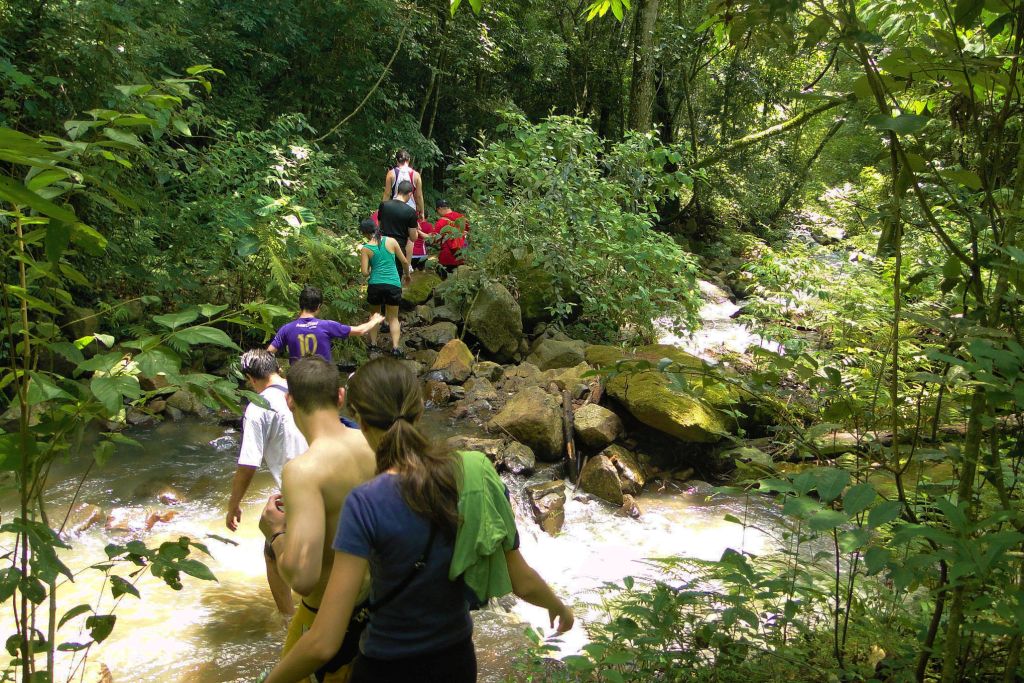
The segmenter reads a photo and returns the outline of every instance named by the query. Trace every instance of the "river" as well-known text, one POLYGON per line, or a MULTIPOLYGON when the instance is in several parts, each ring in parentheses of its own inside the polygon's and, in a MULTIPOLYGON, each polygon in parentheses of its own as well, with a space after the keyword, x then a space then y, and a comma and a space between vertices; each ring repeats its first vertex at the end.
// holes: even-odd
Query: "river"
MULTIPOLYGON (((100 506, 107 513, 119 507, 144 520, 147 511, 175 510, 177 516, 147 532, 110 531, 101 523, 70 539, 73 549, 62 553, 65 561, 75 572, 105 558, 103 546, 142 537, 150 546, 185 535, 208 542, 213 557, 206 560, 219 581, 209 582, 183 577, 184 589, 175 593, 146 572, 137 584, 143 598, 123 597, 116 609, 117 621, 112 636, 90 653, 90 681, 99 662, 108 667, 114 682, 155 681, 170 683, 249 683, 276 661, 285 628, 266 587, 261 535, 257 527, 259 512, 275 485, 267 472, 258 473, 244 502, 241 528, 232 534, 224 526, 225 509, 238 446, 238 432, 220 424, 193 419, 132 429, 130 433, 144 448, 121 447, 104 468, 88 477, 77 500, 100 506), (171 485, 182 493, 182 501, 171 508, 156 501, 156 491, 171 485), (219 542, 210 535, 230 537, 237 545, 219 542)), ((578 603, 593 602, 605 582, 618 582, 627 576, 657 577, 657 570, 644 559, 671 556, 717 559, 727 547, 757 553, 771 549, 772 542, 755 529, 724 521, 727 513, 745 517, 757 528, 777 528, 781 521, 770 499, 755 496, 712 494, 709 484, 694 481, 670 490, 647 490, 637 498, 643 514, 638 520, 617 516, 610 506, 568 489, 563 532, 554 538, 541 531, 525 510, 523 490, 528 483, 551 479, 551 471, 540 470, 528 480, 508 476, 525 557, 561 594, 578 603)), ((512 599, 510 609, 484 610, 473 613, 481 681, 504 681, 523 650, 526 625, 548 629, 545 611, 512 599)), ((102 593, 99 612, 109 609, 112 600, 99 572, 88 570, 58 589, 61 611, 82 603, 96 604, 102 593)), ((731 351, 737 344, 761 342, 728 318, 731 304, 711 301, 707 312, 715 327, 698 344, 705 348, 726 338, 731 351)), ((74 496, 82 464, 58 463, 51 476, 48 497, 52 510, 65 509, 74 496)), ((455 424, 442 412, 429 412, 423 420, 437 439, 475 429, 466 424, 455 424)), ((600 616, 580 610, 576 628, 560 640, 559 649, 562 655, 577 652, 586 641, 585 622, 600 616)), ((59 642, 88 640, 72 624, 61 630, 59 642)), ((55 681, 69 679, 71 659, 61 652, 55 681)), ((3 516, 11 511, 10 501, 4 501, 3 516)))

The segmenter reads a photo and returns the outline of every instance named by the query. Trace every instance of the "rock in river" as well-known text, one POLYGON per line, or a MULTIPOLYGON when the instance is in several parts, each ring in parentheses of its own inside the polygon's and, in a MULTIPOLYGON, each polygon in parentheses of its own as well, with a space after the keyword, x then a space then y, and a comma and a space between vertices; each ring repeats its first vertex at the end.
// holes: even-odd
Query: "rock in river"
POLYGON ((449 384, 455 383, 460 384, 471 376, 474 359, 472 353, 466 345, 460 339, 453 339, 444 345, 431 368, 431 374, 438 373, 437 377, 432 377, 449 384))
POLYGON ((537 386, 527 387, 515 394, 489 423, 491 429, 505 432, 513 438, 529 446, 541 460, 556 461, 562 457, 564 448, 562 426, 562 414, 561 401, 537 386))
POLYGON ((621 420, 614 412, 595 404, 590 403, 583 406, 575 412, 574 421, 575 433, 584 447, 596 451, 601 450, 612 443, 623 434, 623 426, 621 420))
POLYGON ((602 454, 588 459, 579 477, 579 485, 584 491, 600 498, 616 506, 621 506, 623 502, 623 494, 618 472, 613 462, 602 454))
POLYGON ((617 375, 608 382, 607 389, 608 395, 620 402, 638 421, 685 442, 716 443, 730 432, 730 425, 725 415, 707 402, 671 387, 667 377, 662 373, 651 370, 617 375))
POLYGON ((530 503, 531 511, 535 520, 548 534, 555 535, 560 531, 564 523, 564 507, 566 499, 564 482, 559 480, 529 486, 526 490, 530 503))

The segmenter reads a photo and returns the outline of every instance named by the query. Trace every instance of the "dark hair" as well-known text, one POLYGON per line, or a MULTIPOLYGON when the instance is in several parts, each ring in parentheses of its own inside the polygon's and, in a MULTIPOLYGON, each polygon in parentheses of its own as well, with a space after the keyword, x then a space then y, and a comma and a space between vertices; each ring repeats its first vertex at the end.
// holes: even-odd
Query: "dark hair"
POLYGON ((312 312, 320 308, 323 300, 321 291, 317 287, 307 286, 301 292, 299 298, 299 305, 301 310, 312 312))
POLYGON ((410 154, 405 149, 401 149, 397 151, 395 158, 396 158, 396 163, 400 165, 407 162, 411 160, 410 154))
POLYGON ((442 208, 449 207, 448 201, 442 198, 436 200, 435 204, 435 208, 442 208))
POLYGON ((338 392, 340 385, 340 377, 336 366, 318 355, 310 355, 300 359, 290 366, 287 377, 289 392, 297 408, 306 413, 321 409, 338 409, 338 392))
POLYGON ((458 507, 461 466, 454 454, 433 444, 415 425, 424 411, 421 388, 415 376, 400 362, 394 359, 382 357, 370 361, 357 370, 347 384, 347 401, 360 423, 386 431, 376 450, 377 473, 393 468, 399 472, 402 497, 411 510, 434 523, 444 534, 454 537, 459 523, 458 507))
POLYGON ((279 366, 277 360, 273 354, 269 353, 266 349, 260 348, 246 351, 240 356, 240 368, 242 373, 247 376, 256 379, 266 379, 275 373, 279 372, 279 366))
POLYGON ((414 184, 408 180, 404 180, 399 182, 396 189, 396 195, 401 195, 410 194, 414 192, 415 188, 414 184))
POLYGON ((359 227, 362 234, 367 235, 371 235, 377 232, 377 224, 371 219, 367 218, 362 220, 359 227))

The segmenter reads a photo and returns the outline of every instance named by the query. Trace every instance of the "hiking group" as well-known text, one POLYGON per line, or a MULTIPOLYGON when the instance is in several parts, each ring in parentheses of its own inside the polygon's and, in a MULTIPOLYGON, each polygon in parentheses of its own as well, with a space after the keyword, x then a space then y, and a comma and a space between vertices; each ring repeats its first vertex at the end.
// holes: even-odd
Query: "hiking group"
POLYGON ((247 351, 240 357, 241 374, 267 405, 250 404, 244 412, 242 441, 225 523, 233 532, 242 520, 241 503, 257 469, 264 464, 281 490, 268 499, 260 517, 268 584, 278 610, 290 620, 280 661, 264 680, 272 683, 309 680, 395 683, 416 682, 461 683, 477 680, 470 608, 510 593, 548 610, 552 627, 561 632, 573 627, 574 614, 522 557, 508 489, 485 455, 475 452, 452 452, 427 437, 421 427, 424 405, 420 382, 406 366, 389 355, 371 359, 350 376, 344 389, 331 353, 332 339, 368 335, 374 348, 381 323, 387 321, 393 356, 401 357, 399 307, 403 282, 427 260, 424 241, 439 238, 439 264, 445 274, 457 268, 469 225, 441 199, 437 203, 439 219, 433 226, 422 219, 422 182, 403 150, 385 180, 385 196, 375 216, 359 225, 365 241, 360 247, 361 269, 368 276, 367 299, 372 314, 364 324, 351 326, 318 317, 323 297, 318 289, 307 286, 299 296, 299 317, 281 327, 267 348, 247 351), (275 355, 286 348, 290 362, 285 379, 275 355), (354 420, 340 416, 345 406, 354 420))

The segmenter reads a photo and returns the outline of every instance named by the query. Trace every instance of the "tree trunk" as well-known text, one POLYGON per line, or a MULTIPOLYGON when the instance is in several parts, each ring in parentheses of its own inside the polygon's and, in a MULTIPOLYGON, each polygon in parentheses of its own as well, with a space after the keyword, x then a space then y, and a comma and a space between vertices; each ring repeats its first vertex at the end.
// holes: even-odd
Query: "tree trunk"
POLYGON ((630 90, 630 109, 629 128, 633 130, 646 131, 652 126, 655 94, 655 60, 654 56, 656 23, 660 0, 644 0, 638 11, 638 23, 635 41, 632 78, 630 90))

